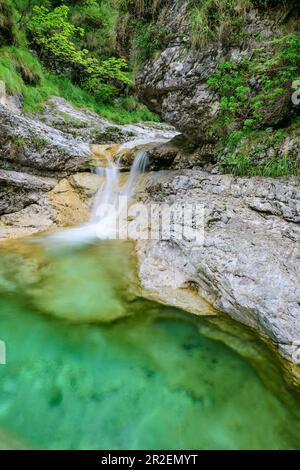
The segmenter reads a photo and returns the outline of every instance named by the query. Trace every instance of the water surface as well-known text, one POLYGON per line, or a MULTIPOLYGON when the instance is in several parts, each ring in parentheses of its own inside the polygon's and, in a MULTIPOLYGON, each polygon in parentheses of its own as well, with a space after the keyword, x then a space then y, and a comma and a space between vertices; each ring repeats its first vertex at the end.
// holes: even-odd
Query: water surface
POLYGON ((23 245, 19 243, 3 248, 0 253, 0 338, 7 344, 7 365, 0 367, 0 440, 4 435, 11 436, 30 448, 57 449, 281 449, 300 447, 300 432, 298 414, 300 400, 285 386, 277 363, 267 364, 270 356, 258 338, 243 339, 243 327, 238 327, 236 336, 245 343, 248 360, 223 343, 231 344, 230 335, 219 328, 218 321, 211 322, 139 298, 132 247, 128 244, 102 243, 79 250, 50 253, 38 246, 23 245), (253 367, 252 363, 261 364, 260 368, 253 367), (256 361, 249 361, 251 354, 256 361))

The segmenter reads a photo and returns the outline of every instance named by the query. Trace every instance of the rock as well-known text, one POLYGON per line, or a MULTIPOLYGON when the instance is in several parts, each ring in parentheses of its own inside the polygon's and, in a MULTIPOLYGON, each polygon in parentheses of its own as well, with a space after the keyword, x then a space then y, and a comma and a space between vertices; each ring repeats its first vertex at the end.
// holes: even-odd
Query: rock
POLYGON ((41 199, 44 193, 53 189, 56 183, 56 179, 44 177, 39 177, 20 172, 1 170, 0 168, 0 214, 3 214, 20 210, 29 204, 37 202, 41 199))
POLYGON ((63 98, 52 96, 46 103, 43 112, 36 115, 35 118, 42 121, 49 126, 59 130, 72 136, 80 139, 91 144, 99 144, 120 143, 125 142, 135 137, 136 133, 132 130, 128 129, 124 126, 117 125, 101 117, 97 114, 87 109, 82 108, 78 109, 75 108, 63 98))
POLYGON ((89 217, 89 209, 87 205, 67 179, 65 179, 60 181, 56 187, 49 193, 50 204, 55 212, 54 220, 58 227, 62 227, 76 225, 87 221, 89 217))
POLYGON ((104 182, 104 177, 100 175, 96 174, 88 173, 76 173, 69 178, 69 181, 75 190, 77 190, 85 197, 89 198, 95 196, 96 192, 97 192, 104 182))
POLYGON ((90 157, 90 152, 89 145, 75 139, 57 130, 30 118, 11 113, 5 106, 0 105, 0 124, 1 128, 0 141, 0 165, 6 169, 19 170, 26 169, 30 172, 42 173, 47 175, 59 172, 62 174, 70 174, 75 171, 88 168, 90 157))
POLYGON ((197 146, 191 142, 180 133, 168 142, 156 145, 148 150, 149 166, 151 170, 168 169, 175 169, 199 167, 207 167, 213 158, 215 147, 213 144, 204 144, 197 146))
MULTIPOLYGON (((195 143, 212 143, 212 127, 217 123, 220 107, 220 96, 217 89, 213 90, 207 82, 216 72, 220 63, 225 62, 232 62, 241 63, 242 59, 252 59, 254 51, 264 46, 268 52, 273 52, 271 41, 285 35, 286 31, 278 21, 276 13, 268 11, 268 16, 264 15, 253 9, 246 9, 245 13, 239 16, 240 24, 233 35, 227 23, 223 33, 200 46, 195 47, 190 21, 191 13, 188 9, 192 3, 188 1, 175 0, 166 12, 164 9, 160 19, 160 27, 167 30, 169 39, 159 52, 150 60, 141 65, 136 77, 136 84, 139 98, 153 111, 160 115, 164 121, 171 123, 179 131, 195 143), (182 39, 178 40, 179 35, 182 39)), ((254 123, 258 127, 275 126, 290 120, 292 107, 291 95, 292 91, 287 87, 286 91, 281 94, 270 106, 266 105, 260 109, 260 120, 254 123)), ((260 85, 256 77, 250 77, 251 94, 259 93, 260 85)), ((241 125, 238 119, 232 125, 233 130, 241 125)))
MULTIPOLYGON (((141 197, 148 202, 188 204, 199 204, 205 208, 204 226, 205 236, 203 245, 198 247, 192 242, 184 240, 157 241, 153 240, 138 242, 138 252, 140 259, 140 276, 143 285, 155 293, 157 298, 166 301, 165 294, 170 288, 183 289, 192 286, 200 294, 199 303, 203 298, 217 310, 225 312, 234 319, 251 327, 273 341, 283 355, 293 362, 297 362, 296 353, 300 335, 300 268, 298 260, 300 255, 299 241, 300 237, 299 219, 300 213, 300 190, 298 181, 291 179, 287 181, 261 178, 238 178, 228 175, 214 175, 196 169, 172 172, 162 171, 148 176, 141 197)), ((167 301, 171 304, 176 305, 171 295, 167 301)))

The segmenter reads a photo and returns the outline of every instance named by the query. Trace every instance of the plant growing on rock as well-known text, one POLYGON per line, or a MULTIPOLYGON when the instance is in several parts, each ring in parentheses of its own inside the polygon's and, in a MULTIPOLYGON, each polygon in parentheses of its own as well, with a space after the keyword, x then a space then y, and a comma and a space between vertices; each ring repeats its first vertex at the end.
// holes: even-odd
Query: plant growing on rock
POLYGON ((218 70, 208 81, 209 86, 220 95, 220 108, 219 119, 213 130, 217 134, 225 135, 237 128, 250 129, 276 125, 288 118, 292 105, 290 97, 292 92, 292 83, 300 73, 300 36, 296 34, 291 34, 267 43, 259 49, 255 50, 252 57, 226 61, 220 64, 218 70))

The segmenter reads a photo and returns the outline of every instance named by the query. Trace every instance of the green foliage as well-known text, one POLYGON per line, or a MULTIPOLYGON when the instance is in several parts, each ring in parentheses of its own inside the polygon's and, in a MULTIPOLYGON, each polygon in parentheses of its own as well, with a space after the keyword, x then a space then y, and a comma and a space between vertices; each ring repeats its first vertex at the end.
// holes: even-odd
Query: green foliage
POLYGON ((79 70, 80 79, 84 88, 91 93, 94 93, 97 98, 107 102, 117 95, 118 90, 113 81, 117 84, 130 84, 130 76, 126 70, 127 64, 125 60, 121 58, 111 57, 101 62, 94 57, 91 57, 87 49, 79 49, 76 42, 78 38, 83 37, 85 33, 83 29, 72 24, 69 20, 69 9, 65 4, 52 10, 42 7, 34 7, 33 14, 28 26, 32 34, 34 42, 39 48, 43 58, 47 57, 47 62, 53 60, 62 65, 76 71, 79 70))
POLYGON ((126 99, 120 98, 119 102, 113 105, 105 104, 99 101, 92 95, 80 87, 73 84, 69 78, 63 76, 59 76, 51 74, 46 74, 44 78, 38 86, 27 86, 24 91, 24 112, 31 113, 42 111, 44 102, 52 96, 59 96, 64 98, 74 106, 80 108, 87 108, 108 119, 120 124, 124 124, 142 121, 159 121, 158 116, 151 112, 144 106, 140 104, 134 109, 127 109, 123 104, 124 99, 126 103, 126 99))
POLYGON ((73 1, 35 0, 0 0, 0 40, 3 45, 0 50, 0 80, 5 81, 7 92, 12 95, 22 93, 24 97, 24 111, 30 113, 42 111, 44 101, 55 95, 63 97, 75 106, 87 108, 105 117, 121 124, 136 122, 143 120, 155 121, 159 120, 158 116, 152 113, 143 105, 137 102, 132 98, 123 96, 123 92, 131 82, 131 73, 127 71, 127 64, 125 60, 112 56, 115 44, 115 25, 117 17, 116 0, 77 0, 73 1), (30 33, 31 46, 37 50, 39 57, 29 51, 26 31, 30 33), (38 58, 42 58, 44 69, 38 58))
POLYGON ((8 59, 2 58, 0 55, 0 80, 5 83, 7 93, 13 95, 24 91, 25 86, 22 78, 15 68, 8 59))
POLYGON ((300 168, 296 161, 290 158, 288 154, 286 154, 281 158, 276 157, 268 159, 266 162, 260 165, 254 165, 250 157, 242 154, 235 154, 227 157, 222 168, 237 176, 252 176, 271 177, 275 178, 277 177, 300 176, 300 168))
POLYGON ((5 83, 7 92, 13 95, 17 93, 25 93, 26 84, 37 84, 42 79, 43 75, 42 67, 37 59, 32 54, 27 51, 13 46, 9 47, 5 46, 0 49, 0 79, 5 83))
POLYGON ((262 127, 268 124, 269 115, 272 109, 276 109, 275 104, 280 97, 291 94, 291 83, 299 75, 300 59, 300 36, 296 34, 291 34, 266 44, 261 48, 255 51, 252 59, 244 58, 238 61, 223 62, 208 82, 209 86, 221 96, 219 118, 217 123, 212 132, 218 135, 226 135, 236 128, 252 129, 262 127))
POLYGON ((286 3, 279 0, 202 0, 200 3, 199 0, 190 0, 190 28, 192 44, 195 47, 203 47, 210 41, 217 41, 222 39, 223 44, 227 40, 232 43, 241 41, 246 18, 245 14, 251 8, 256 8, 264 10, 277 5, 286 3))

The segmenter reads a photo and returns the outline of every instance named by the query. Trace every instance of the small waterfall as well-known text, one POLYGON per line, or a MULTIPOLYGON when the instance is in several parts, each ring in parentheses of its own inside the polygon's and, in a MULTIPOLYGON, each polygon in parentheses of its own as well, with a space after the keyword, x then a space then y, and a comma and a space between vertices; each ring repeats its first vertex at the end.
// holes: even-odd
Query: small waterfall
POLYGON ((119 162, 115 163, 109 158, 107 160, 107 167, 99 167, 96 172, 105 177, 104 183, 96 194, 89 223, 84 225, 57 233, 50 236, 48 240, 58 244, 77 245, 94 242, 97 239, 118 239, 118 232, 116 222, 119 216, 124 209, 124 206, 128 204, 134 195, 141 174, 145 172, 148 161, 147 152, 144 150, 139 150, 136 154, 126 183, 122 187, 121 182, 121 174, 119 168, 119 162))

